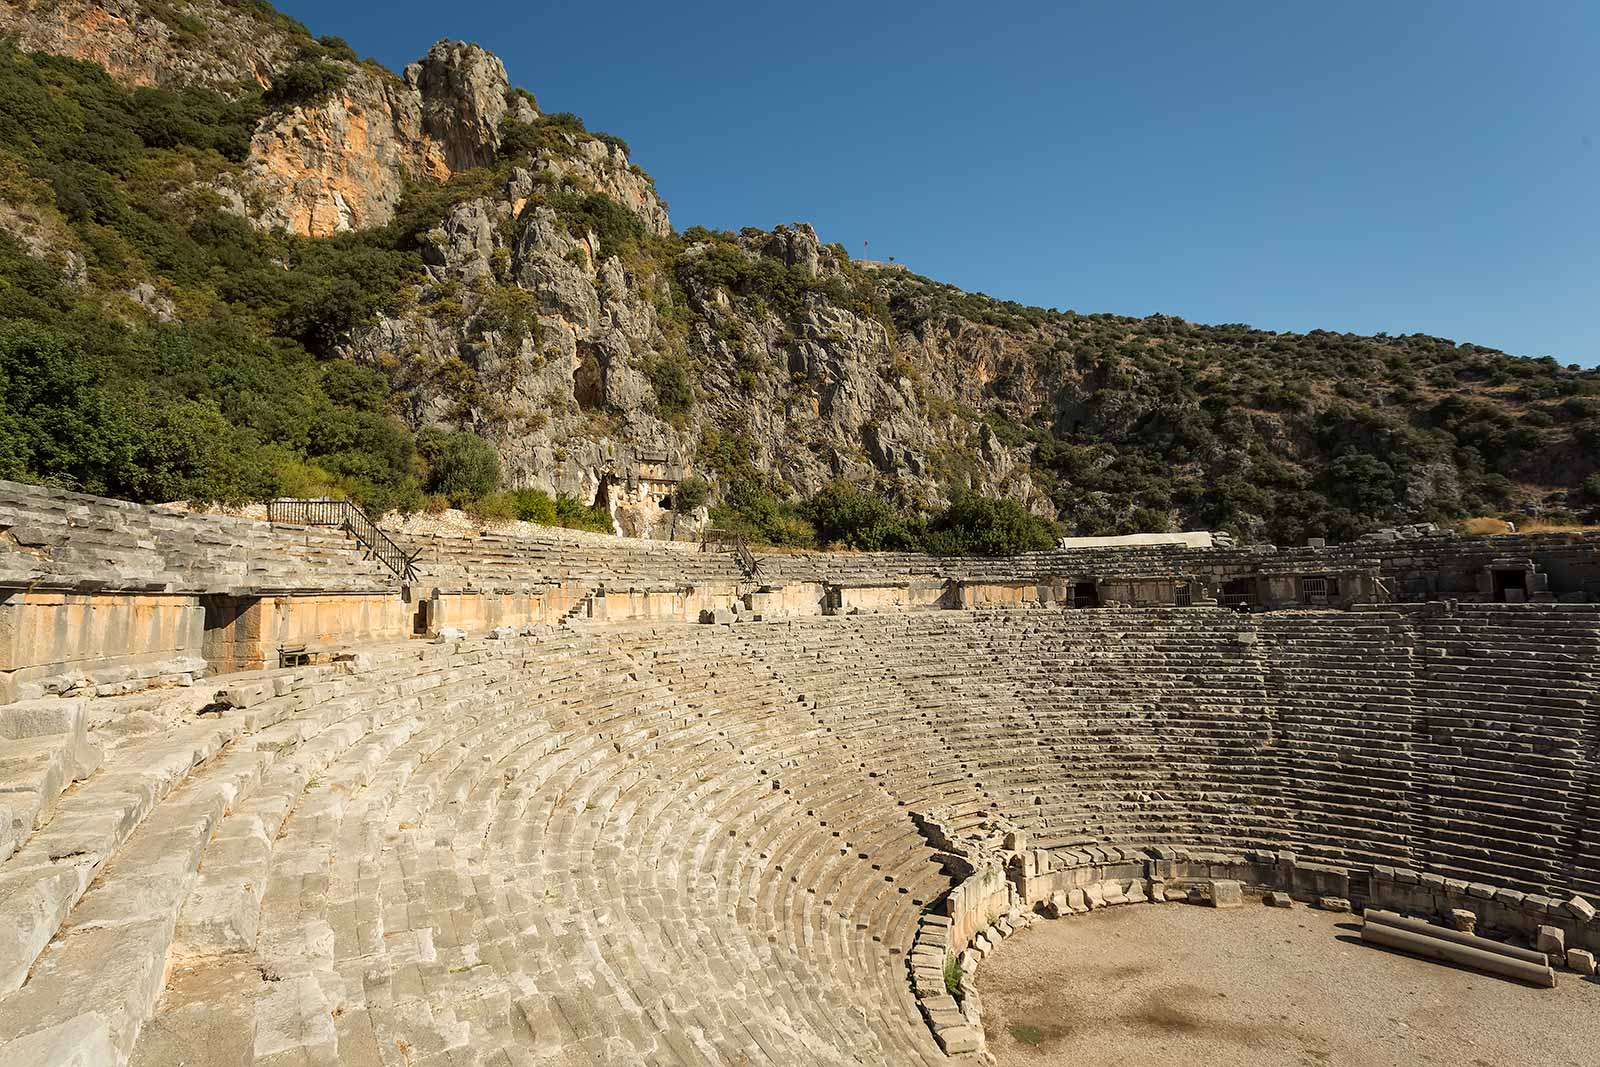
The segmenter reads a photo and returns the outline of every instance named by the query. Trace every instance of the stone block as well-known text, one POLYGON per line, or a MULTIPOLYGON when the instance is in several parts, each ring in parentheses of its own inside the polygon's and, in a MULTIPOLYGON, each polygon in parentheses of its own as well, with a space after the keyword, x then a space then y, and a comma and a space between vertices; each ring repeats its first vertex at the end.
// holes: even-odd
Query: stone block
POLYGON ((963 1024, 935 1030, 934 1035, 942 1050, 948 1055, 954 1056, 960 1054, 977 1052, 981 1046, 980 1031, 969 1025, 963 1024))
POLYGON ((1477 915, 1469 909, 1451 909, 1447 916, 1450 927, 1455 930, 1467 933, 1474 933, 1477 921, 1477 915))
POLYGON ((1263 901, 1271 907, 1288 909, 1293 907, 1295 902, 1290 894, 1280 891, 1274 891, 1266 894, 1263 901))
POLYGON ((1581 975, 1588 976, 1596 975, 1597 963, 1595 955, 1591 951, 1580 949, 1570 949, 1566 955, 1566 963, 1568 968, 1581 975))
POLYGON ((1322 910, 1337 913, 1347 913, 1351 911, 1352 907, 1348 899, 1335 896, 1325 896, 1318 899, 1318 907, 1322 910))
POLYGON ((39 1030, 0 1045, 0 1062, 12 1067, 99 1067, 116 1062, 117 1056, 106 1020, 97 1016, 81 1015, 65 1022, 39 1030))
POLYGON ((1540 925, 1537 930, 1535 947, 1537 951, 1545 954, 1551 958, 1553 963, 1559 963, 1563 961, 1566 955, 1565 936, 1564 931, 1557 927, 1549 925, 1540 925))
POLYGON ((1586 925, 1594 921, 1596 913, 1596 908, 1581 896, 1575 896, 1566 902, 1565 909, 1581 923, 1586 925))
POLYGON ((1206 903, 1210 906, 1219 909, 1238 908, 1244 906, 1242 885, 1238 880, 1218 879, 1211 882, 1206 903))

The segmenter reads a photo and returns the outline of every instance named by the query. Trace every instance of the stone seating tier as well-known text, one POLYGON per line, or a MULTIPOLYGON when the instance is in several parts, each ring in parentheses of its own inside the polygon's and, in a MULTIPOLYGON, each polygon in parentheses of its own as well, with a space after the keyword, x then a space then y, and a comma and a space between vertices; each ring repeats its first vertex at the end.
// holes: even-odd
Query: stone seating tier
POLYGON ((0 587, 70 590, 221 594, 262 594, 282 592, 336 593, 394 589, 395 577, 377 561, 363 558, 353 541, 336 529, 280 525, 218 516, 205 516, 0 480, 0 587))
MULTIPOLYGON (((1481 884, 1528 900, 1600 893, 1593 772, 1600 610, 1435 605, 1359 612, 1282 612, 1250 618, 1210 609, 948 612, 850 616, 717 626, 654 624, 548 629, 532 636, 372 646, 339 663, 221 677, 218 705, 191 691, 19 705, 0 721, 0 737, 32 746, 6 773, 13 853, 0 864, 0 1063, 169 1063, 194 1057, 239 1064, 943 1063, 910 981, 917 939, 964 876, 918 820, 936 811, 945 833, 987 840, 1015 826, 1034 842, 1119 871, 1176 848, 1198 856, 1265 856, 1439 876, 1441 889, 1481 884)), ((1600 942, 1600 925, 1571 936, 1600 942)))

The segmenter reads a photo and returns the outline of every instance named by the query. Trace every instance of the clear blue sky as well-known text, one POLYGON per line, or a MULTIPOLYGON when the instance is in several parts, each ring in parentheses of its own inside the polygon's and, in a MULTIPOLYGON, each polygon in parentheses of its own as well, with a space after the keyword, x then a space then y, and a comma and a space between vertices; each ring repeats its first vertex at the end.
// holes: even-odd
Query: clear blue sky
POLYGON ((920 273, 970 289, 1045 307, 1142 315, 1160 311, 1203 322, 1245 322, 1271 329, 1434 334, 1590 366, 1600 361, 1600 2, 1407 1, 1402 3, 949 3, 942 0, 562 4, 389 2, 280 3, 318 34, 334 33, 398 71, 443 36, 474 40, 502 56, 514 81, 536 93, 545 111, 577 111, 591 127, 624 136, 670 203, 674 225, 731 228, 804 220, 857 255, 894 256, 920 273))

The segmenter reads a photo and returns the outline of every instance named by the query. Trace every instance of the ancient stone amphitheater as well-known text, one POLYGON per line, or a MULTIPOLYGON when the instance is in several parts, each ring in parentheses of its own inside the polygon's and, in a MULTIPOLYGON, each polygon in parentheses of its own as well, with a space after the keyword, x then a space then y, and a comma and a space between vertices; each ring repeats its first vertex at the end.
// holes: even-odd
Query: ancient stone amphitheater
POLYGON ((1583 897, 1600 898, 1599 538, 1401 538, 1291 550, 1162 547, 1061 551, 992 560, 833 554, 767 556, 586 536, 433 538, 404 545, 415 565, 397 574, 346 528, 206 518, 0 482, 0 1064, 926 1064, 982 1056, 976 997, 948 995, 945 961, 1078 888, 1097 900, 1164 896, 1161 887, 1214 878, 1419 912, 1466 908, 1502 929, 1560 928, 1569 946, 1600 947, 1600 926, 1583 897))

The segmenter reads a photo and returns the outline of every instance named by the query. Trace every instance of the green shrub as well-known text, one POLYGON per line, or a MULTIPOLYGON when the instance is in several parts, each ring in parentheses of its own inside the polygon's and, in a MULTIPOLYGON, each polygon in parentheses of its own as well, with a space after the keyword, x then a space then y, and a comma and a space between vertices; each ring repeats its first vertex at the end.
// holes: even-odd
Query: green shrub
POLYGON ((681 360, 668 356, 658 356, 647 361, 644 370, 656 397, 657 408, 661 416, 670 420, 681 418, 689 413, 695 402, 696 394, 688 372, 681 360))
POLYGON ((509 493, 493 493, 464 503, 462 508, 470 518, 476 522, 490 524, 507 522, 517 517, 515 506, 509 493))
POLYGON ((575 497, 563 493, 556 496, 555 503, 556 519, 557 525, 569 528, 586 530, 603 533, 615 533, 615 528, 609 511, 601 505, 589 505, 583 503, 575 497))
POLYGON ((349 71, 339 64, 318 59, 307 59, 294 62, 275 75, 271 86, 263 96, 264 101, 270 108, 279 109, 316 105, 344 87, 348 80, 349 71))
POLYGON ((557 525, 557 514, 554 499, 548 494, 538 489, 521 489, 510 492, 515 519, 546 525, 557 525))
POLYGON ((694 510, 704 505, 710 496, 710 485, 703 478, 689 477, 679 482, 675 488, 673 501, 675 509, 686 512, 694 510))
POLYGON ((491 494, 498 488, 500 477, 500 462, 498 454, 489 442, 470 432, 442 433, 438 431, 426 431, 419 437, 418 448, 429 466, 430 475, 427 485, 429 491, 444 494, 455 507, 462 508, 491 494))
POLYGON ((948 994, 959 999, 959 985, 964 974, 956 955, 947 955, 943 970, 944 983, 948 994))
POLYGON ((840 481, 835 481, 824 487, 805 504, 803 512, 815 529, 817 540, 824 544, 835 544, 864 551, 909 550, 919 547, 924 532, 914 519, 910 519, 885 498, 840 481))
POLYGON ((924 550, 936 555, 977 555, 1002 556, 1051 548, 1055 542, 1055 530, 1049 522, 1031 514, 1019 502, 1009 499, 994 499, 963 492, 956 495, 946 509, 931 520, 923 540, 924 550))

